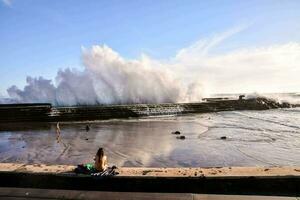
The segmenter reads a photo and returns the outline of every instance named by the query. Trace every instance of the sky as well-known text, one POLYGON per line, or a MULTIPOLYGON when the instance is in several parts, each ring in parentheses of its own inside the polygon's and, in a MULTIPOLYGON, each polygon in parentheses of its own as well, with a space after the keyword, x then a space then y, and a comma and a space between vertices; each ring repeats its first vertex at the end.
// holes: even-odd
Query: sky
POLYGON ((185 75, 181 80, 201 79, 201 85, 212 92, 279 92, 300 92, 300 84, 295 73, 300 72, 300 0, 256 0, 248 1, 224 0, 220 1, 176 0, 156 0, 130 1, 115 0, 107 1, 91 0, 87 1, 81 0, 0 0, 0 96, 8 96, 7 89, 14 85, 22 92, 25 85, 27 76, 49 78, 57 87, 57 73, 61 70, 72 68, 83 71, 87 69, 84 59, 83 49, 92 50, 94 45, 105 46, 117 53, 121 58, 127 61, 140 60, 145 55, 158 66, 175 72, 176 76, 185 75), (268 87, 264 81, 270 81, 268 87))

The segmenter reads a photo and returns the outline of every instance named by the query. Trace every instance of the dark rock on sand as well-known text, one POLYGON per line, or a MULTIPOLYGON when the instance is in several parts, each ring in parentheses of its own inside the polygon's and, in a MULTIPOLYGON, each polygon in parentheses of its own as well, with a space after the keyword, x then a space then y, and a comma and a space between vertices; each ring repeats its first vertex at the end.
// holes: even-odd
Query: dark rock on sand
POLYGON ((220 136, 220 139, 225 140, 228 138, 226 136, 222 136, 221 138, 220 136))
POLYGON ((171 133, 177 135, 181 134, 180 131, 176 131, 174 132, 171 133))
POLYGON ((175 138, 183 140, 187 138, 186 137, 182 135, 183 136, 178 136, 175 138))

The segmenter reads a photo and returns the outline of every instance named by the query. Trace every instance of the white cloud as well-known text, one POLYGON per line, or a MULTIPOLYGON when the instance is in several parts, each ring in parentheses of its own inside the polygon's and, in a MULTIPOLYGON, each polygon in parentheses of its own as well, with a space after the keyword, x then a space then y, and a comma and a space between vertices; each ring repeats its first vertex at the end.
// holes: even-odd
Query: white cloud
POLYGON ((198 48, 197 44, 191 48, 187 48, 189 51, 184 52, 184 56, 181 55, 177 56, 174 65, 181 73, 186 74, 186 80, 194 80, 199 79, 210 88, 212 93, 235 92, 279 92, 300 91, 300 80, 298 76, 300 73, 300 43, 290 42, 292 43, 281 44, 263 47, 240 49, 222 54, 215 55, 203 54, 193 50, 196 49, 203 49, 202 43, 198 48))
POLYGON ((208 54, 210 50, 219 45, 224 41, 229 38, 241 32, 247 28, 247 26, 239 26, 219 34, 215 34, 215 35, 209 38, 201 39, 197 41, 193 44, 189 46, 178 51, 176 58, 178 60, 193 60, 194 58, 198 58, 204 56, 208 54))

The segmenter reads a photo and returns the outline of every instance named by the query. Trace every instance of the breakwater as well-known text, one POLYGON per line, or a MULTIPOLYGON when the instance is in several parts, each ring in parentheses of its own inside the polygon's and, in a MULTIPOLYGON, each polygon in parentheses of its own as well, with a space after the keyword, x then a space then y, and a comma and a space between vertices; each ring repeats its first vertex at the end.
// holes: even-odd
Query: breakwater
POLYGON ((265 98, 243 99, 210 99, 206 101, 197 103, 177 103, 155 104, 143 104, 121 105, 109 105, 87 106, 56 107, 54 107, 50 104, 0 104, 0 122, 45 122, 66 121, 89 120, 99 120, 117 118, 124 118, 137 117, 161 115, 173 115, 193 113, 200 113, 237 110, 263 110, 277 108, 287 108, 293 105, 286 103, 279 103, 273 100, 265 98))

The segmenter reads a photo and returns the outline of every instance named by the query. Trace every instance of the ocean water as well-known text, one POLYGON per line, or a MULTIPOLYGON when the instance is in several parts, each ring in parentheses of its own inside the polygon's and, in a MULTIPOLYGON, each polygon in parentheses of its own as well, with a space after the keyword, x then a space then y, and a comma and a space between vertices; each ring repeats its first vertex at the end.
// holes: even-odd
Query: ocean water
POLYGON ((55 123, 31 124, 13 124, 10 129, 0 131, 0 162, 38 163, 53 164, 75 164, 92 162, 94 155, 99 147, 103 147, 110 163, 118 166, 153 167, 206 167, 237 166, 289 166, 300 165, 300 108, 292 108, 288 109, 277 109, 262 111, 230 111, 214 113, 173 116, 152 117, 136 119, 60 123, 61 135, 57 138, 55 123), (177 139, 172 132, 177 130, 187 138, 184 140, 177 139), (91 125, 88 133, 85 128, 86 124, 91 125), (221 136, 226 136, 227 140, 222 140, 221 136))

